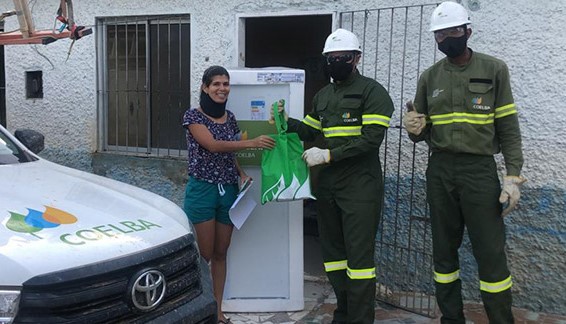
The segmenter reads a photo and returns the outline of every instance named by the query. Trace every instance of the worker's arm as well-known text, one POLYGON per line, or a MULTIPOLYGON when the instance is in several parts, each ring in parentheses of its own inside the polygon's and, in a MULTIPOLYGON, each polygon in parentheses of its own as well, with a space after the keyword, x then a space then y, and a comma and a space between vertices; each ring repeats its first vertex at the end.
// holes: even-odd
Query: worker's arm
POLYGON ((518 116, 517 113, 497 119, 495 120, 497 136, 501 147, 501 151, 504 158, 507 174, 508 175, 516 176, 520 175, 523 163, 522 145, 521 135, 519 125, 518 116))
POLYGON ((502 188, 499 200, 504 206, 501 216, 505 216, 514 210, 521 196, 520 189, 521 185, 527 180, 520 175, 523 163, 521 136, 518 118, 517 109, 513 99, 510 83, 508 69, 506 65, 502 64, 496 75, 495 86, 495 119, 494 124, 496 135, 504 157, 507 174, 503 178, 502 188))
POLYGON ((311 112, 302 120, 298 120, 293 118, 288 118, 288 132, 294 132, 298 134, 299 138, 303 141, 313 141, 321 132, 321 125, 319 120, 317 116, 311 112))
POLYGON ((521 136, 518 118, 517 108, 514 102, 512 94, 507 65, 503 65, 496 75, 495 88, 496 93, 495 110, 495 127, 497 139, 498 139, 505 162, 506 169, 509 176, 519 176, 523 165, 522 144, 521 136))
MULTIPOLYGON (((287 123, 287 133, 297 133, 299 137, 302 141, 312 141, 320 134, 322 129, 320 119, 314 108, 303 120, 298 120, 294 118, 290 118, 285 110, 285 101, 282 99, 272 105, 277 105, 278 113, 282 115, 287 123)), ((270 109, 270 115, 269 124, 275 124, 275 118, 273 114, 274 113, 273 109, 270 109)), ((318 97, 318 93, 313 99, 313 107, 316 107, 316 102, 318 97)))
POLYGON ((426 124, 419 134, 416 134, 409 132, 409 137, 414 143, 419 142, 427 139, 429 135, 432 125, 428 117, 427 89, 426 78, 422 74, 418 81, 417 90, 413 104, 414 110, 416 113, 424 115, 425 120, 426 124))
POLYGON ((288 126, 287 131, 297 133, 299 137, 302 141, 312 141, 321 134, 322 128, 319 115, 314 108, 319 99, 319 95, 317 93, 313 99, 313 107, 312 111, 305 116, 302 120, 298 120, 293 118, 288 118, 287 122, 288 126))

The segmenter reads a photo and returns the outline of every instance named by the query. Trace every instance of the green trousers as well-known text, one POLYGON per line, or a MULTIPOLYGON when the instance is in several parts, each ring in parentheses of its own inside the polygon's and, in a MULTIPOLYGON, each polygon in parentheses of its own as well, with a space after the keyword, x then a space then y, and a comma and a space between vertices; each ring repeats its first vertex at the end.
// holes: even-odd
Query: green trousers
POLYGON ((375 275, 375 239, 381 211, 382 191, 381 168, 377 175, 374 169, 371 175, 357 173, 345 176, 345 172, 321 172, 318 188, 316 193, 317 201, 317 218, 323 258, 327 275, 336 295, 337 307, 334 313, 334 322, 347 324, 361 323, 366 324, 374 323, 376 282, 375 275))
POLYGON ((464 228, 466 228, 472 245, 473 254, 477 262, 482 300, 491 324, 513 323, 511 289, 512 281, 507 265, 505 250, 505 232, 503 219, 501 215, 501 205, 498 200, 501 190, 494 157, 468 154, 458 154, 442 152, 435 152, 430 156, 427 172, 427 198, 430 207, 432 226, 434 267, 437 302, 442 313, 441 323, 465 323, 462 299, 458 250, 462 243, 464 228))

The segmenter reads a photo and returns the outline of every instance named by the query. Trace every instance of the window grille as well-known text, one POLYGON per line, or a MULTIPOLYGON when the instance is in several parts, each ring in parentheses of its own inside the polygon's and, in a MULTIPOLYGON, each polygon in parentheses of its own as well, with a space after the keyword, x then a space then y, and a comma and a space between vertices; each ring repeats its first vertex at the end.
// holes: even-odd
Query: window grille
POLYGON ((165 16, 123 17, 98 18, 96 23, 98 56, 98 96, 101 114, 101 132, 102 150, 127 154, 148 155, 159 157, 183 157, 186 150, 185 132, 181 125, 183 113, 190 106, 190 23, 188 15, 171 15, 165 16))

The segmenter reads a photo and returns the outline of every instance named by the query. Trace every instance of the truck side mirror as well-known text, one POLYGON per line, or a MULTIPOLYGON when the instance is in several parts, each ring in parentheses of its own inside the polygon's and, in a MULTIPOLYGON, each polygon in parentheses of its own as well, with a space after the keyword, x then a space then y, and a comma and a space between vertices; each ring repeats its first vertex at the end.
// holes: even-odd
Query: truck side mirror
POLYGON ((17 139, 30 150, 34 153, 40 153, 44 148, 44 135, 34 130, 30 129, 17 129, 14 134, 17 139))

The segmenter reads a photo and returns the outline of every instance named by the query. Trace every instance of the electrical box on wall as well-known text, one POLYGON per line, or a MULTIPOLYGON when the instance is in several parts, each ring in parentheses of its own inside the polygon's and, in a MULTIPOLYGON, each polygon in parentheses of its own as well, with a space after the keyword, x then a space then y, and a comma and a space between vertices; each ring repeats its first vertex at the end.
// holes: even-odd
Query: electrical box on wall
POLYGON ((26 99, 34 99, 43 98, 43 90, 42 71, 26 71, 26 99))

